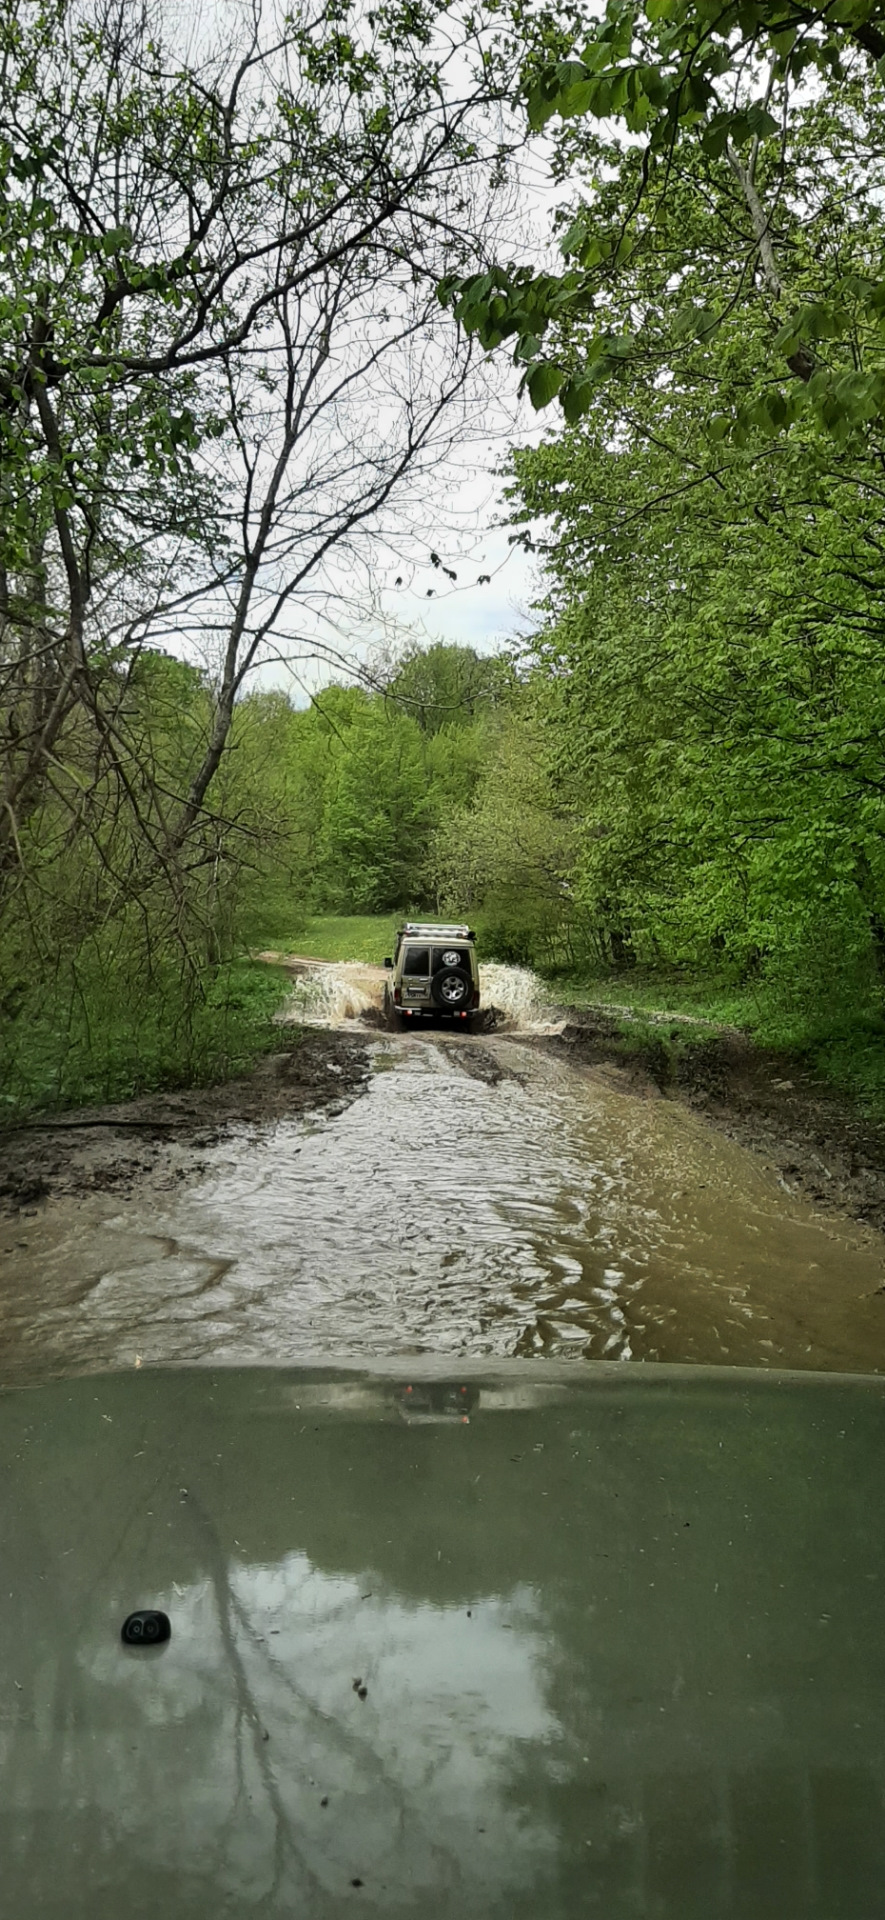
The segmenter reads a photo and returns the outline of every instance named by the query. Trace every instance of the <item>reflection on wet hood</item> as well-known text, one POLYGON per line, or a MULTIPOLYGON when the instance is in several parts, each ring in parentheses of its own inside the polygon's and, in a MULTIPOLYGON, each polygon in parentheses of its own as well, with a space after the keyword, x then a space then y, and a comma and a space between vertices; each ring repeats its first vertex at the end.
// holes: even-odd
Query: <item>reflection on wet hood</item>
POLYGON ((871 1920, 884 1870, 885 1662, 880 1626, 885 1549, 874 1515, 883 1468, 882 1383, 608 1368, 528 1380, 520 1368, 471 1378, 250 1373, 136 1374, 0 1395, 2 1586, 0 1590, 0 1750, 4 1907, 17 1920, 204 1920, 217 1914, 332 1920, 358 1895, 362 1912, 427 1920, 579 1919, 756 1920, 760 1913, 802 1915, 802 1920, 871 1920), (163 1647, 123 1647, 121 1620, 146 1605, 168 1612, 173 1636, 163 1647), (409 1385, 430 1417, 401 1418, 409 1385), (471 1415, 449 1418, 466 1385, 471 1415))

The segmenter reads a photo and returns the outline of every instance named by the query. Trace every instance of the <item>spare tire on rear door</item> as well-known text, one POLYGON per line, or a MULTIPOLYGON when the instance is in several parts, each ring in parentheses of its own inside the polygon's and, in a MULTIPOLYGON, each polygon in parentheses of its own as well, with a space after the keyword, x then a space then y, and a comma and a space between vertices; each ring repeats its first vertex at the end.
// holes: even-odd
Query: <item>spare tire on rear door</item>
POLYGON ((442 1011, 460 1013, 469 1007, 473 986, 471 974, 462 967, 445 966, 433 975, 431 982, 431 995, 436 1007, 442 1011))

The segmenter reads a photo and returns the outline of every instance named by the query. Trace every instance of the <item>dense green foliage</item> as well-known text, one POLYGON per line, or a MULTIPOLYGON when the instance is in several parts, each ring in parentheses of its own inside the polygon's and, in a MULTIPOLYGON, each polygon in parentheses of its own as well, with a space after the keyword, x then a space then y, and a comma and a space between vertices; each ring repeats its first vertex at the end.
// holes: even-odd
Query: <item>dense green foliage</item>
POLYGON ((438 644, 421 653, 411 649, 376 688, 332 686, 318 695, 309 710, 287 713, 285 763, 291 770, 288 807, 300 865, 300 895, 315 912, 376 914, 432 908, 438 892, 435 855, 436 839, 451 818, 470 805, 499 729, 508 680, 500 660, 482 661, 472 649, 438 644))
MULTIPOLYGON (((613 141, 582 217, 586 233, 613 234, 634 191, 654 214, 645 237, 596 288, 594 315, 562 322, 561 344, 576 377, 593 362, 600 319, 632 338, 616 379, 589 380, 571 425, 512 458, 513 517, 543 560, 543 620, 523 691, 543 753, 548 809, 571 821, 575 855, 566 869, 563 914, 600 963, 686 969, 709 980, 712 998, 735 993, 766 1036, 815 1045, 838 1071, 880 1088, 885 977, 885 685, 885 434, 875 406, 861 420, 851 404, 830 407, 814 330, 794 335, 789 350, 808 359, 794 373, 816 404, 795 406, 782 386, 786 294, 827 304, 883 256, 880 174, 885 107, 878 77, 854 71, 793 103, 779 142, 760 137, 743 157, 701 139, 677 141, 667 173, 644 178, 640 149, 613 141), (772 214, 764 236, 749 223, 748 185, 772 214)), ((850 323, 830 329, 828 372, 880 373, 883 337, 862 301, 850 323)), ((576 169, 599 165, 602 141, 575 132, 571 149, 576 169)))
MULTIPOLYGON (((552 175, 572 181, 578 196, 559 224, 563 268, 539 272, 533 262, 504 263, 444 279, 440 296, 490 350, 509 340, 534 405, 544 407, 558 394, 568 421, 583 417, 599 382, 644 370, 646 382, 679 361, 684 345, 699 338, 711 345, 737 306, 763 307, 769 378, 748 415, 778 431, 804 411, 840 437, 885 414, 885 371, 879 338, 885 299, 879 244, 881 147, 873 128, 881 100, 885 45, 881 7, 872 0, 794 6, 790 0, 609 0, 595 19, 568 0, 537 8, 512 0, 506 10, 522 64, 527 118, 552 140, 552 175), (702 242, 683 226, 684 177, 703 170, 711 213, 724 198, 731 201, 729 226, 702 242), (809 120, 827 121, 831 101, 839 103, 816 166, 807 149, 809 120), (700 259, 706 273, 674 303, 666 297, 700 259), (840 217, 847 222, 844 249, 839 246, 840 217), (670 311, 662 328, 657 295, 670 311)), ((726 381, 721 384, 722 428, 747 432, 748 414, 736 411, 726 381)), ((707 369, 713 395, 722 372, 710 353, 707 369)))
POLYGON ((204 675, 165 655, 144 653, 130 676, 125 697, 126 734, 121 732, 112 764, 97 765, 90 729, 70 730, 53 779, 17 830, 20 866, 6 898, 0 954, 0 1086, 4 1110, 123 1095, 147 1086, 226 1073, 267 1042, 255 1026, 280 999, 283 986, 244 966, 240 959, 252 926, 271 924, 293 863, 282 788, 274 767, 270 734, 254 725, 246 704, 236 717, 234 750, 218 778, 214 809, 202 811, 200 835, 191 837, 185 862, 170 860, 157 837, 154 870, 146 873, 143 834, 136 824, 178 793, 212 726, 212 691, 204 675), (89 832, 81 831, 76 809, 78 787, 89 794, 89 832))
POLYGON ((21 998, 18 1018, 4 1023, 0 1060, 3 1090, 0 1125, 33 1108, 52 1108, 119 1100, 160 1088, 216 1082, 248 1069, 260 1054, 298 1043, 295 1029, 272 1025, 290 984, 288 974, 248 960, 228 962, 200 972, 192 968, 184 975, 175 955, 146 969, 142 954, 99 943, 78 950, 71 962, 40 983, 40 991, 21 998))
MULTIPOLYGON (((673 978, 702 980, 708 1002, 732 1001, 767 1038, 813 1045, 833 1070, 881 1093, 885 947, 885 698, 885 454, 882 289, 885 99, 868 40, 879 31, 868 9, 819 10, 709 9, 675 0, 636 9, 611 4, 599 22, 586 24, 585 73, 536 69, 531 108, 539 124, 552 114, 554 168, 573 193, 563 245, 573 264, 563 275, 463 282, 459 312, 489 344, 515 337, 536 405, 560 392, 568 425, 512 457, 513 519, 542 562, 542 630, 521 671, 540 778, 534 790, 562 881, 548 946, 572 945, 578 965, 628 969, 658 969, 670 1004, 680 1004, 673 978)), ((545 14, 541 36, 574 31, 565 8, 545 14)), ((525 816, 509 802, 510 836, 519 834, 525 816)), ((506 782, 498 838, 506 834, 506 782)))

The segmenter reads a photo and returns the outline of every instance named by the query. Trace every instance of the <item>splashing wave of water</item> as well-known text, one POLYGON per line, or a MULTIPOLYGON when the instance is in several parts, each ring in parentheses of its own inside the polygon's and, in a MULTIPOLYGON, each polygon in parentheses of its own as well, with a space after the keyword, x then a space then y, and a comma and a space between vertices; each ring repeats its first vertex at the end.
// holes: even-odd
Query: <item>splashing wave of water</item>
POLYGON ((284 1023, 330 1026, 337 1026, 348 1020, 355 1020, 378 1005, 378 996, 370 993, 365 982, 356 977, 360 970, 350 963, 338 964, 321 964, 302 975, 296 980, 282 1016, 284 1023))
POLYGON ((548 1032, 557 1030, 563 1022, 556 1020, 543 984, 536 974, 523 967, 492 962, 480 966, 482 1005, 486 1008, 496 1008, 504 1017, 503 1026, 523 1032, 548 1032))
MULTIPOLYGON (((357 962, 317 962, 297 978, 282 1016, 283 1022, 336 1027, 381 1010, 384 981, 375 977, 378 971, 357 962)), ((508 1031, 545 1033, 559 1030, 560 1025, 540 977, 526 968, 491 961, 480 966, 481 1002, 483 1010, 496 1010, 499 1026, 508 1031)))

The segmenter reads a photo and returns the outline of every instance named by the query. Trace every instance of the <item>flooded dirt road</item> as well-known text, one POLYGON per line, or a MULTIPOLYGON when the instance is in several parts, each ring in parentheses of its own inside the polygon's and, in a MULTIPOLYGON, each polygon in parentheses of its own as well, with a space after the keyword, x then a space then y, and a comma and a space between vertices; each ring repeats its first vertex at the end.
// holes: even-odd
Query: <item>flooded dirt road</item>
POLYGON ((514 1354, 885 1372, 885 1275, 882 1239, 868 1228, 823 1215, 783 1188, 774 1170, 673 1102, 619 1089, 605 1070, 582 1070, 539 1050, 517 1032, 478 1038, 430 1030, 371 1039, 368 1090, 339 1111, 234 1127, 200 1155, 201 1174, 164 1190, 159 1180, 129 1193, 58 1198, 36 1213, 0 1224, 0 1380, 38 1379, 54 1373, 168 1363, 286 1363, 423 1355, 455 1361, 514 1354))

